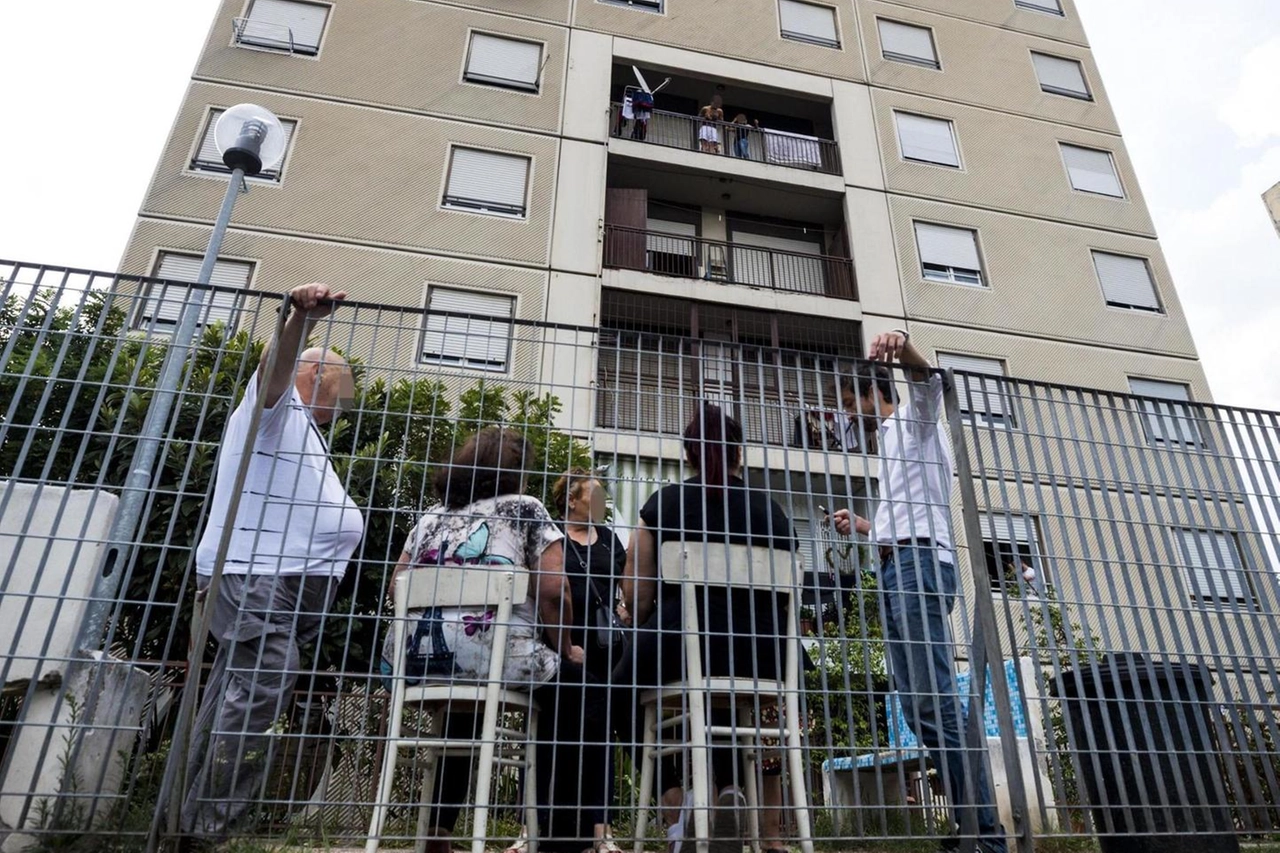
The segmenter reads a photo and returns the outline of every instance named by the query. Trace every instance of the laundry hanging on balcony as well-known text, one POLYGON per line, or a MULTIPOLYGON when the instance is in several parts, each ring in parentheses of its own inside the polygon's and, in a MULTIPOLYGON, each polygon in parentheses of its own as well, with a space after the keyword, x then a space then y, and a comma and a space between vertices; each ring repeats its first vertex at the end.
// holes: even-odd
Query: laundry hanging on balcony
POLYGON ((763 130, 765 148, 766 162, 776 165, 795 167, 821 168, 822 161, 820 145, 820 140, 816 137, 775 130, 763 130))

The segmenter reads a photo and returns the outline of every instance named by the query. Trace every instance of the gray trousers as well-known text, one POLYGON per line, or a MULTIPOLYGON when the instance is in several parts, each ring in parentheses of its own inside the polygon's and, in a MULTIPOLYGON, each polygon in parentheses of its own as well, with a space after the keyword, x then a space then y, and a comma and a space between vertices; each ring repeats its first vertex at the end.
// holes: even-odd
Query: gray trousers
MULTIPOLYGON (((187 767, 190 784, 182 809, 181 826, 183 833, 224 838, 263 797, 273 755, 272 728, 287 709, 301 666, 301 648, 317 639, 339 580, 326 577, 225 575, 221 580, 211 622, 211 633, 219 646, 191 736, 187 767)), ((210 579, 201 577, 197 583, 203 593, 210 579)))

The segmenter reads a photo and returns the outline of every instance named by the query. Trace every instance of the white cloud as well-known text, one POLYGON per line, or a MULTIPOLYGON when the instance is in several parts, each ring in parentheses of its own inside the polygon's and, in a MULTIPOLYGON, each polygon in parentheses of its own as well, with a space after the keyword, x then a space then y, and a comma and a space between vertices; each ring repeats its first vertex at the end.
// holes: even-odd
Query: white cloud
POLYGON ((1243 147, 1254 147, 1280 135, 1280 75, 1280 36, 1276 36, 1253 49, 1242 59, 1240 74, 1235 90, 1223 103, 1218 115, 1236 133, 1243 147))

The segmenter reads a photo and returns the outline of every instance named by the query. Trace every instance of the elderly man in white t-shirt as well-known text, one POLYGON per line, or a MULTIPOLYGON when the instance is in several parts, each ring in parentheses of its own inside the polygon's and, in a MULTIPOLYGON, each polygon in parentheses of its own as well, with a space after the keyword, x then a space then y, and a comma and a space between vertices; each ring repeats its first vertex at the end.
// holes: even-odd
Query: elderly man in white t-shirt
POLYGON ((364 531, 364 519, 335 473, 321 428, 335 418, 354 394, 351 369, 338 354, 322 349, 302 349, 314 325, 347 295, 322 284, 309 284, 291 291, 293 309, 280 334, 275 368, 268 375, 269 347, 227 424, 220 453, 209 521, 196 551, 199 597, 202 601, 208 589, 238 469, 245 451, 252 455, 213 609, 211 632, 219 646, 190 743, 188 774, 191 783, 181 813, 182 832, 195 839, 215 840, 226 836, 254 802, 262 800, 273 748, 269 731, 285 711, 302 665, 301 649, 318 638, 328 606, 364 531), (250 435, 251 420, 261 397, 263 409, 255 435, 250 435))

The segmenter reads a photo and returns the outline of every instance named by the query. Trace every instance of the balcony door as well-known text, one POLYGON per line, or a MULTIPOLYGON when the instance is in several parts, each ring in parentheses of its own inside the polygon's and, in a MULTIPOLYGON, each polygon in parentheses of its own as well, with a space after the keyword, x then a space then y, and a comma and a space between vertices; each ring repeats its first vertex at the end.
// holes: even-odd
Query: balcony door
POLYGON ((650 217, 646 221, 646 268, 657 274, 691 278, 698 277, 698 255, 697 246, 698 228, 694 223, 672 221, 650 217))
POLYGON ((821 232, 811 235, 785 237, 734 229, 732 236, 732 279, 739 283, 786 291, 825 295, 827 291, 822 252, 821 232))

